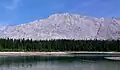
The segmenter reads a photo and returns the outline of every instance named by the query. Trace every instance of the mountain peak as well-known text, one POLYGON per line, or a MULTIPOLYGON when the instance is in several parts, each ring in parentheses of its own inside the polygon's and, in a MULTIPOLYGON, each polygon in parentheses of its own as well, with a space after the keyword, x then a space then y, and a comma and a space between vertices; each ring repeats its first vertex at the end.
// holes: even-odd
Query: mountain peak
POLYGON ((58 17, 86 17, 88 16, 84 16, 76 14, 71 14, 67 13, 63 13, 61 14, 54 14, 49 16, 49 18, 58 17))
POLYGON ((85 39, 83 40, 96 39, 104 40, 109 39, 116 39, 114 40, 120 39, 120 21, 118 19, 114 19, 114 23, 113 20, 113 19, 98 18, 86 16, 84 16, 76 14, 62 13, 64 14, 54 14, 45 19, 41 19, 40 21, 37 20, 29 23, 15 26, 8 27, 1 29, 0 30, 2 30, 0 35, 1 35, 0 37, 12 38, 17 39, 25 38, 26 39, 40 40, 53 39, 74 39, 78 40, 85 39))

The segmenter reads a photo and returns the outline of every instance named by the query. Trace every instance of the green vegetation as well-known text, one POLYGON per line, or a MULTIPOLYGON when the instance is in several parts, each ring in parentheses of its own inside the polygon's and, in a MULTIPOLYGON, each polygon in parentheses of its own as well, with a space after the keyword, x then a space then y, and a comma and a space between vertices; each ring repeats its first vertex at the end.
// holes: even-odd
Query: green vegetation
POLYGON ((30 51, 41 51, 48 52, 63 51, 107 51, 105 52, 110 51, 115 51, 120 52, 120 41, 118 40, 63 40, 65 39, 59 40, 42 40, 36 41, 20 39, 16 40, 17 39, 12 40, 14 39, 0 39, 0 51, 27 51, 25 52, 30 51))

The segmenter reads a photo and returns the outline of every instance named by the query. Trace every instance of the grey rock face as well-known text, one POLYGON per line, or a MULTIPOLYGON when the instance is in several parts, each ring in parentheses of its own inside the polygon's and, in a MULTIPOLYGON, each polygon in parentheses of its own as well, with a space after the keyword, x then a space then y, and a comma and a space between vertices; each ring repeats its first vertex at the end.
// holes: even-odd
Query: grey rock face
POLYGON ((114 40, 120 39, 120 19, 111 18, 111 19, 98 18, 83 16, 75 14, 69 14, 65 13, 67 14, 56 14, 52 15, 45 19, 37 20, 36 21, 25 24, 23 24, 15 26, 11 26, 5 27, 0 28, 0 37, 9 38, 19 39, 23 38, 28 39, 38 40, 55 39, 74 39, 78 40, 82 39, 86 40, 93 39, 111 39, 116 39, 114 40))

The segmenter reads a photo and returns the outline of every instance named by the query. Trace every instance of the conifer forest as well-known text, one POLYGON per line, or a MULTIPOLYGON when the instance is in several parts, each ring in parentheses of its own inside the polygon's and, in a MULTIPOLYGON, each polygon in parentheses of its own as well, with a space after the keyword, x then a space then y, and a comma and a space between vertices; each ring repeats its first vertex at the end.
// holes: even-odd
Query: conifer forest
POLYGON ((3 52, 3 51, 10 52, 14 51, 17 52, 37 52, 35 51, 43 52, 52 52, 67 51, 99 51, 97 52, 102 51, 109 52, 111 51, 120 52, 120 40, 70 40, 62 39, 58 40, 60 39, 56 40, 33 40, 17 39, 11 39, 7 38, 9 39, 0 39, 0 51, 3 52))

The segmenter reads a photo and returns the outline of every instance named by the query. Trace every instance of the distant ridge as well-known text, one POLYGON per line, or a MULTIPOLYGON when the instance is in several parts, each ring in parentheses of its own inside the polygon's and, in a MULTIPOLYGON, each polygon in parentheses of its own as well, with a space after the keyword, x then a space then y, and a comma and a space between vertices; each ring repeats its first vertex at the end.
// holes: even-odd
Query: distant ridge
POLYGON ((47 18, 39 20, 34 21, 26 24, 22 24, 14 26, 1 27, 0 30, 0 37, 3 38, 4 38, 23 39, 21 38, 29 39, 38 40, 61 39, 67 39, 84 40, 96 39, 103 40, 107 40, 107 39, 111 40, 115 39, 114 40, 120 39, 120 19, 112 18, 108 19, 102 18, 97 18, 93 17, 83 16, 77 14, 73 14, 66 13, 62 14, 54 14, 50 16, 47 18))

